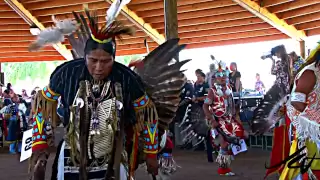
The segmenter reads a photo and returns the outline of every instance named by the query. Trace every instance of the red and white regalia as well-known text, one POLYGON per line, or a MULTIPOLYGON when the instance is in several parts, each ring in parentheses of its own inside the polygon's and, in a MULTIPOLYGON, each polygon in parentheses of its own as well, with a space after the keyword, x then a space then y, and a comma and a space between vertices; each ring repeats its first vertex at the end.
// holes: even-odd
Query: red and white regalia
MULTIPOLYGON (((233 137, 239 137, 241 140, 244 136, 244 131, 243 127, 236 118, 235 106, 232 94, 231 88, 227 86, 225 90, 223 90, 222 86, 218 85, 219 84, 214 84, 209 91, 207 98, 205 99, 205 103, 209 105, 209 109, 212 115, 219 125, 219 127, 225 135, 233 137)), ((233 152, 232 154, 231 148, 231 144, 226 142, 226 139, 221 136, 219 139, 220 146, 220 150, 216 161, 219 165, 218 173, 222 175, 234 175, 229 167, 231 163, 233 152)))

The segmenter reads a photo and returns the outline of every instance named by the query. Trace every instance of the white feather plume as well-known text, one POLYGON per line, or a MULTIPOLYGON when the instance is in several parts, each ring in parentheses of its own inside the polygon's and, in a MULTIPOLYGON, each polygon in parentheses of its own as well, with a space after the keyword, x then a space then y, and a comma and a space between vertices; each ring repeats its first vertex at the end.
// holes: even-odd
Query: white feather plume
POLYGON ((68 35, 69 35, 76 31, 79 26, 77 22, 75 20, 69 19, 60 20, 56 19, 53 15, 52 18, 52 19, 55 24, 55 28, 56 27, 63 33, 61 34, 68 35))
POLYGON ((60 43, 64 41, 64 37, 65 35, 69 35, 76 31, 79 26, 77 22, 76 21, 71 19, 59 20, 52 16, 52 19, 55 24, 55 26, 47 28, 41 31, 39 35, 37 37, 36 41, 32 43, 29 47, 29 51, 36 51, 45 46, 46 45, 60 43))
POLYGON ((61 31, 58 28, 54 27, 56 28, 49 27, 51 28, 47 28, 41 31, 39 35, 37 37, 36 41, 32 43, 29 47, 29 51, 34 51, 38 50, 44 46, 49 44, 53 44, 61 42, 65 41, 64 40, 64 36, 61 31))
POLYGON ((107 26, 109 26, 115 19, 119 14, 123 7, 128 4, 131 0, 114 0, 110 7, 107 11, 106 14, 106 18, 107 26))

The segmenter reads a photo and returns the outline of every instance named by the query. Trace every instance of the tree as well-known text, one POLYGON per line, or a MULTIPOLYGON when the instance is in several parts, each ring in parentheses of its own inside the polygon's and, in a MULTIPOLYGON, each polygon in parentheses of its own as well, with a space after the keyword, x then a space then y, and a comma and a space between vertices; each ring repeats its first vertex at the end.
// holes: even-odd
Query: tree
MULTIPOLYGON (((2 68, 5 73, 5 82, 7 83, 9 82, 13 84, 16 84, 18 80, 23 81, 30 77, 31 80, 42 79, 47 79, 49 78, 51 74, 57 66, 63 63, 63 61, 57 61, 47 62, 43 61, 45 62, 33 62, 11 63, 3 63, 3 64, 2 68)), ((129 64, 131 60, 135 60, 140 58, 144 56, 142 55, 132 55, 130 56, 124 56, 116 57, 116 61, 125 65, 129 64)))

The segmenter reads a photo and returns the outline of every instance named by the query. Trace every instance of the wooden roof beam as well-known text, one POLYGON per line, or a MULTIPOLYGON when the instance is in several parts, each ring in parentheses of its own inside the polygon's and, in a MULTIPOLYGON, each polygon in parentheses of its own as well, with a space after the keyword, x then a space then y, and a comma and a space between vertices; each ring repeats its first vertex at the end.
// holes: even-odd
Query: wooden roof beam
POLYGON ((257 3, 253 1, 249 0, 232 0, 237 3, 244 8, 255 15, 271 25, 279 30, 293 39, 300 41, 304 40, 307 37, 304 31, 298 30, 293 26, 288 24, 288 23, 283 20, 279 18, 274 14, 269 12, 269 10, 263 7, 262 7, 257 3))
POLYGON ((14 57, 0 57, 0 63, 5 62, 24 62, 41 61, 52 61, 65 60, 64 57, 60 56, 44 56, 28 57, 22 57, 16 56, 14 57))
POLYGON ((288 19, 285 21, 289 24, 295 25, 304 23, 311 22, 315 21, 320 20, 320 12, 316 12, 318 13, 311 13, 306 15, 293 18, 288 19))
MULTIPOLYGON (((28 47, 1 47, 0 45, 0 55, 1 53, 5 53, 10 52, 8 53, 15 52, 15 53, 22 52, 29 52, 27 48, 28 47)), ((57 52, 52 46, 47 46, 45 47, 39 51, 37 52, 54 52, 58 53, 57 52)))
MULTIPOLYGON (((121 11, 121 14, 128 18, 129 20, 139 28, 145 32, 151 39, 153 39, 156 43, 161 44, 165 42, 165 38, 164 35, 160 34, 156 29, 152 28, 150 24, 147 23, 140 17, 134 12, 130 10, 127 6, 124 6, 121 11)), ((108 1, 111 5, 114 1, 115 0, 107 0, 107 3, 108 1)))
MULTIPOLYGON (((24 6, 16 0, 4 0, 11 8, 25 20, 25 22, 29 24, 30 26, 35 25, 41 30, 45 29, 45 28, 42 23, 39 22, 24 6)), ((73 57, 70 50, 68 50, 65 46, 60 43, 56 43, 58 44, 54 44, 53 46, 64 58, 68 60, 72 60, 73 58, 73 57)), ((61 60, 60 58, 59 60, 61 60)))
POLYGON ((304 0, 302 1, 291 1, 285 4, 271 7, 267 8, 273 13, 277 13, 284 12, 296 9, 303 7, 314 5, 314 4, 318 4, 319 2, 319 0, 304 0))

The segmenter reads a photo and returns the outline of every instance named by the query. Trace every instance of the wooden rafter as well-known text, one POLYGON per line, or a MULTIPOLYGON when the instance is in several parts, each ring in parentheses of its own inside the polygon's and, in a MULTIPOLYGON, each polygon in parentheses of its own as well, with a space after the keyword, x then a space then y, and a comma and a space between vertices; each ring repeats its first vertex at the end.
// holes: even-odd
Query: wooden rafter
POLYGON ((244 8, 255 15, 271 25, 290 37, 296 40, 301 41, 302 41, 307 37, 304 31, 300 30, 297 30, 294 26, 290 25, 286 22, 283 20, 279 18, 273 13, 269 12, 269 10, 263 7, 262 7, 257 3, 253 1, 249 0, 232 0, 237 3, 244 8))
MULTIPOLYGON (((25 22, 29 24, 30 26, 35 25, 41 30, 45 29, 44 25, 37 20, 23 5, 16 0, 4 0, 13 10, 23 18, 25 22)), ((54 44, 53 46, 64 58, 68 60, 72 60, 73 58, 73 57, 70 51, 65 46, 60 43, 56 43, 58 44, 54 44)))
MULTIPOLYGON (((130 10, 127 6, 124 6, 121 11, 121 14, 128 18, 128 20, 129 20, 139 28, 145 32, 150 38, 156 42, 156 43, 161 44, 165 42, 165 37, 161 34, 155 29, 151 27, 151 25, 147 23, 140 17, 134 12, 130 10)), ((113 0, 105 0, 111 4, 115 1, 113 0)))

